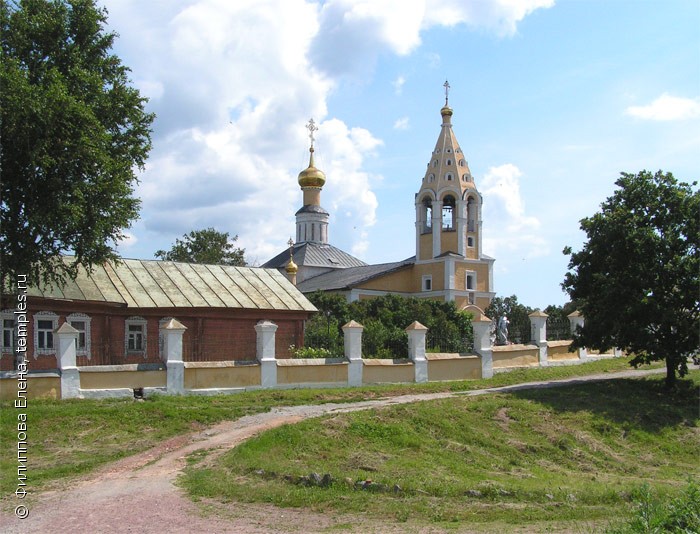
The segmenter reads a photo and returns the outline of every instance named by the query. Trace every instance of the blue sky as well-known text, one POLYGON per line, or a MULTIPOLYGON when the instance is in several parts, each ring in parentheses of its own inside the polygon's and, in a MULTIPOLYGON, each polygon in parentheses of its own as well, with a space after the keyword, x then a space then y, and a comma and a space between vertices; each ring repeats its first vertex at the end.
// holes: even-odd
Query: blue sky
POLYGON ((118 248, 124 257, 149 258, 188 231, 211 226, 238 236, 249 262, 259 265, 280 251, 294 231, 294 212, 302 205, 296 177, 308 162, 308 133, 303 126, 311 116, 318 122, 316 163, 328 176, 321 203, 331 213, 330 241, 369 263, 396 261, 414 255, 414 200, 440 128, 444 80, 449 80, 454 129, 484 200, 483 226, 485 251, 495 258, 495 291, 501 296, 517 295, 520 302, 536 308, 567 301, 560 287, 568 261, 561 251, 567 244, 579 249, 584 239, 578 220, 593 214, 612 192, 619 173, 662 169, 689 183, 700 176, 700 5, 699 1, 416 0, 328 0, 196 0, 102 0, 108 10, 110 27, 120 34, 113 49, 132 70, 132 83, 150 98, 148 109, 157 113, 150 158, 136 193, 142 200, 141 216, 118 248))

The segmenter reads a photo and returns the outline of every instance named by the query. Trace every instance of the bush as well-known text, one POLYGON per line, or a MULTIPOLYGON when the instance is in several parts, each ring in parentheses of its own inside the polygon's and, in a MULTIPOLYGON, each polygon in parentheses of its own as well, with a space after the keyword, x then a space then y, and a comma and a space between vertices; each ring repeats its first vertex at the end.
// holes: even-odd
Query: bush
POLYGON ((304 359, 307 358, 311 359, 316 358, 330 358, 335 357, 333 353, 329 350, 325 348, 319 347, 295 347, 294 345, 290 345, 289 350, 291 357, 294 358, 304 359))

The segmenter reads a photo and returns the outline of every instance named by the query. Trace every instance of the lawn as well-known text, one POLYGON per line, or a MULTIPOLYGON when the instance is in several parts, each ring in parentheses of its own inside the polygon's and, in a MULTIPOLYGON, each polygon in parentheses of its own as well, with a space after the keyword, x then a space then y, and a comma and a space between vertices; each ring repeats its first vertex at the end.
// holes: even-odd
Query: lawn
POLYGON ((578 531, 583 521, 597 530, 625 515, 635 494, 643 487, 666 500, 679 496, 692 480, 698 481, 700 452, 698 400, 700 373, 695 370, 674 394, 666 393, 662 377, 617 380, 544 389, 530 389, 478 397, 459 397, 318 418, 270 430, 225 454, 203 469, 194 460, 180 481, 195 499, 204 498, 224 512, 228 501, 263 502, 285 507, 306 507, 320 512, 347 513, 414 526, 429 525, 511 530, 516 524, 519 528, 548 529, 547 525, 567 525, 578 531))
MULTIPOLYGON (((85 400, 30 400, 28 408, 22 411, 27 413, 28 457, 28 486, 33 491, 41 489, 48 482, 88 472, 101 465, 146 450, 163 440, 179 434, 195 431, 224 420, 233 420, 245 415, 267 411, 276 406, 345 402, 407 394, 443 391, 460 391, 532 381, 562 378, 605 372, 613 373, 629 368, 625 359, 611 359, 574 366, 522 370, 496 375, 493 379, 411 385, 393 385, 357 388, 332 389, 268 390, 210 397, 194 396, 152 396, 141 402, 130 399, 85 400)), ((4 450, 15 451, 17 436, 17 411, 10 402, 0 402, 0 441, 4 450)), ((0 458, 0 492, 4 496, 15 490, 17 465, 13 454, 3 454, 0 458)))

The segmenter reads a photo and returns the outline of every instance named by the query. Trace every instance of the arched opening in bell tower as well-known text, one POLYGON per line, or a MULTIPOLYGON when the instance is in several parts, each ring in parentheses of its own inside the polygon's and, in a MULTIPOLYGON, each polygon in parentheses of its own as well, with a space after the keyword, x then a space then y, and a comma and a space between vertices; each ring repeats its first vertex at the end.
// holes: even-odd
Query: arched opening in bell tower
POLYGON ((457 214, 455 209, 456 203, 454 196, 450 195, 446 195, 443 199, 442 216, 442 227, 444 231, 454 231, 456 227, 456 218, 457 214))

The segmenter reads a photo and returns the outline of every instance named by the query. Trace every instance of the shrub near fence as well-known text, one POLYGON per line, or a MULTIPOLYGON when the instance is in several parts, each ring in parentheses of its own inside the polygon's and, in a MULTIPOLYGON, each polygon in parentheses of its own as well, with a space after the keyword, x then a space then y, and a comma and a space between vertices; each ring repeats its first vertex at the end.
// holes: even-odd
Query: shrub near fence
POLYGON ((565 340, 572 339, 570 321, 566 318, 549 316, 546 324, 547 332, 547 339, 551 341, 565 340))

